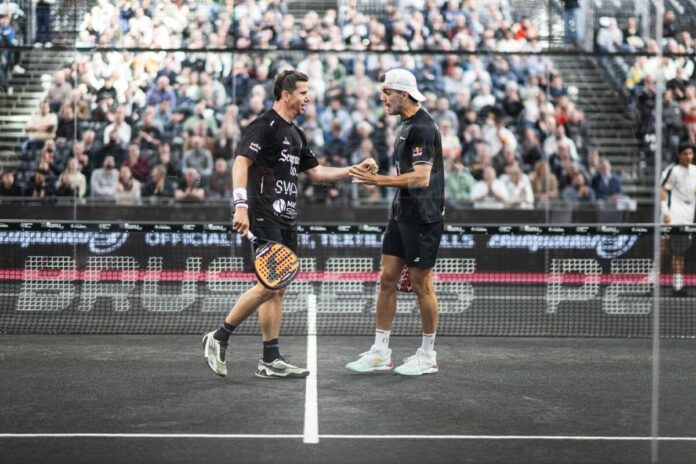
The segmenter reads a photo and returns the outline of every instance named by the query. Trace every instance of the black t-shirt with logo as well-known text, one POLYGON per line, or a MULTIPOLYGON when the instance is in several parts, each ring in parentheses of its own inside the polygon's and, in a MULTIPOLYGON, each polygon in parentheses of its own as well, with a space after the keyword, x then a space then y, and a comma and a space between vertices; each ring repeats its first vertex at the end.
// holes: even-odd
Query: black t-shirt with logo
POLYGON ((422 107, 416 114, 407 119, 403 120, 395 141, 394 156, 398 175, 414 171, 413 166, 419 164, 432 164, 429 187, 421 188, 401 188, 397 190, 392 204, 391 219, 405 223, 423 224, 439 222, 444 219, 444 173, 441 136, 434 120, 422 107))
POLYGON ((292 229, 296 223, 297 211, 298 181, 299 173, 317 166, 318 162, 314 154, 309 147, 302 131, 295 125, 287 122, 274 110, 269 110, 253 121, 246 129, 240 144, 239 155, 247 157, 254 161, 249 169, 247 189, 251 220, 259 225, 274 226, 283 229, 292 229))

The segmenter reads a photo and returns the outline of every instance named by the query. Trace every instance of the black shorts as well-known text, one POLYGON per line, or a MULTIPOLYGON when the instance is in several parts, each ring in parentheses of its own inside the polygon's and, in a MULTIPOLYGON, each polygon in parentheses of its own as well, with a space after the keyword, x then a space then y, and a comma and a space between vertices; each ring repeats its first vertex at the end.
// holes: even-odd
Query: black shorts
POLYGON ((382 253, 403 258, 408 267, 434 268, 444 228, 444 222, 421 224, 400 223, 394 220, 390 220, 383 238, 382 253))
POLYGON ((692 240, 690 235, 682 235, 676 234, 669 237, 671 250, 674 255, 684 255, 691 248, 692 240))
POLYGON ((263 226, 256 224, 251 224, 250 230, 251 230, 253 234, 259 238, 275 241, 283 244, 290 248, 293 252, 297 253, 298 243, 298 239, 297 232, 294 230, 280 229, 276 227, 263 225, 263 226))

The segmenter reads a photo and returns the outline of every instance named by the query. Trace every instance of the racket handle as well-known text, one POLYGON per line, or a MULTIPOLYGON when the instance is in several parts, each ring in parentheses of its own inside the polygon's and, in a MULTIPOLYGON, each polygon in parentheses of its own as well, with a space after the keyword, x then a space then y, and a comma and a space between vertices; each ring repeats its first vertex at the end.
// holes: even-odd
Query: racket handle
POLYGON ((252 242, 253 242, 256 240, 256 236, 249 230, 248 230, 245 236, 246 238, 252 242))

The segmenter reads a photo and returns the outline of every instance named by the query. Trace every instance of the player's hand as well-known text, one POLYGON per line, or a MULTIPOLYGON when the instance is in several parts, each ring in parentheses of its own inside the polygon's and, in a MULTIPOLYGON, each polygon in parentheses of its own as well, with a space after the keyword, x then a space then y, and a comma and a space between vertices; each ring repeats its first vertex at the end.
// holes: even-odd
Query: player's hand
POLYGON ((354 165, 349 168, 349 173, 353 178, 355 182, 370 184, 375 185, 377 184, 378 175, 371 172, 367 169, 362 167, 362 165, 354 165))
POLYGON ((238 233, 244 236, 249 230, 249 225, 250 225, 248 212, 248 208, 237 207, 234 212, 232 226, 238 233))
POLYGON ((367 158, 357 165, 373 174, 377 174, 378 170, 378 166, 376 162, 373 158, 367 158))
POLYGON ((663 223, 667 224, 671 223, 671 215, 669 214, 663 214, 663 215, 662 219, 663 223))

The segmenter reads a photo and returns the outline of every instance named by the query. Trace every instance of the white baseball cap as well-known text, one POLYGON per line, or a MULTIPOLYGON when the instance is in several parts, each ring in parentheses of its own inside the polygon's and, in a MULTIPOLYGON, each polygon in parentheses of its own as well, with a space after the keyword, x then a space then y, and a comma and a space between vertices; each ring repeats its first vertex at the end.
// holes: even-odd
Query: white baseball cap
POLYGON ((383 88, 391 89, 399 91, 404 91, 417 101, 422 102, 427 98, 418 90, 415 76, 408 70, 400 68, 396 68, 388 71, 384 77, 383 88))

